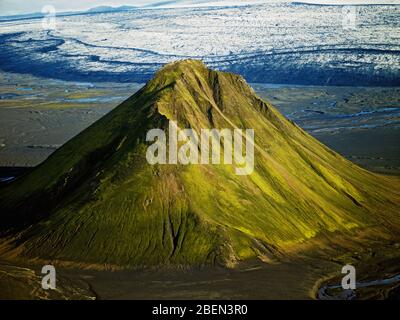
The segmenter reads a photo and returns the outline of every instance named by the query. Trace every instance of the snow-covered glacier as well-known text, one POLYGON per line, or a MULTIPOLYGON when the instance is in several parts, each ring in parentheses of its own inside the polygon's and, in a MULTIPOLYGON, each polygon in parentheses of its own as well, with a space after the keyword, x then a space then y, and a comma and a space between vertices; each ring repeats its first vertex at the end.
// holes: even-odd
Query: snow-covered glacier
POLYGON ((161 65, 174 60, 189 58, 203 59, 212 68, 236 72, 244 76, 249 82, 327 85, 400 85, 400 6, 373 5, 353 7, 349 12, 342 6, 314 5, 286 2, 240 6, 232 5, 205 7, 142 9, 117 12, 83 14, 57 17, 55 29, 47 30, 42 26, 42 19, 10 19, 0 22, 0 69, 7 71, 32 74, 45 77, 82 81, 123 81, 142 82, 148 80, 161 65), (346 24, 350 13, 352 25, 346 24))

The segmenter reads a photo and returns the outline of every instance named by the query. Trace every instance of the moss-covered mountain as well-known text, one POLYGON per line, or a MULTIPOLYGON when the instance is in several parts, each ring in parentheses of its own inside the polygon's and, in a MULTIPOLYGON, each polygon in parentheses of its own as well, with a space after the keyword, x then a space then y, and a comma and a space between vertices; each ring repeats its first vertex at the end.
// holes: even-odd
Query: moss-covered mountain
POLYGON ((18 179, 0 191, 2 254, 11 257, 50 259, 90 265, 112 265, 126 267, 148 265, 193 265, 221 263, 227 265, 236 260, 257 256, 264 257, 295 250, 299 245, 317 237, 334 239, 338 234, 350 237, 359 230, 370 228, 388 238, 396 238, 400 229, 400 183, 398 179, 377 175, 360 168, 324 146, 278 112, 273 106, 257 97, 241 77, 233 74, 209 70, 201 62, 189 60, 166 65, 139 91, 108 114, 68 142, 32 171, 18 179), (175 120, 180 128, 192 128, 200 132, 200 128, 253 128, 255 132, 255 168, 252 174, 245 176, 236 175, 233 165, 149 165, 145 157, 147 147, 146 132, 154 128, 167 129, 169 120, 175 120))

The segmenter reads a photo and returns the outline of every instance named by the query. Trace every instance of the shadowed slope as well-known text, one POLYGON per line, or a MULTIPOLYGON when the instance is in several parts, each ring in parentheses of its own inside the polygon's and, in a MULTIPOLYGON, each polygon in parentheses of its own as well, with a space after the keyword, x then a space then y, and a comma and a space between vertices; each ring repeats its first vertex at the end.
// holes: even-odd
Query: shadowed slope
POLYGON ((33 171, 1 190, 0 199, 4 255, 70 261, 79 263, 124 266, 178 264, 191 265, 219 263, 230 266, 235 260, 258 256, 267 259, 292 250, 309 239, 319 235, 331 238, 336 231, 349 237, 358 229, 378 226, 377 236, 396 237, 400 224, 398 209, 400 201, 400 180, 370 173, 358 167, 327 148, 284 117, 271 105, 259 99, 240 76, 209 70, 201 62, 188 60, 167 65, 142 89, 108 114, 64 145, 33 171), (255 132, 255 171, 247 176, 238 176, 231 165, 148 165, 145 156, 148 144, 145 140, 147 130, 155 128, 167 129, 169 120, 175 120, 180 128, 192 128, 199 132, 203 128, 252 128, 255 132))

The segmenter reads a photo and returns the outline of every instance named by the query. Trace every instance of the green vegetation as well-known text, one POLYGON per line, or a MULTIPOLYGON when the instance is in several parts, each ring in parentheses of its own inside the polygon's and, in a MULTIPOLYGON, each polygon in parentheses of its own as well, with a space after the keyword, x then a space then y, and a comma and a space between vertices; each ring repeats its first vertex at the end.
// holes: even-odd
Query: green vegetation
POLYGON ((209 70, 199 61, 186 60, 167 65, 137 93, 67 143, 31 172, 0 191, 1 230, 3 241, 0 251, 5 257, 20 257, 70 262, 95 268, 110 266, 124 267, 166 265, 189 265, 222 264, 230 267, 238 260, 256 256, 267 259, 294 251, 311 238, 334 238, 338 233, 351 239, 358 230, 371 230, 369 236, 375 239, 398 239, 400 220, 398 209, 400 202, 400 179, 372 174, 358 167, 321 144, 293 123, 284 118, 273 106, 257 97, 243 79, 237 75, 209 70), (149 165, 145 158, 147 143, 144 138, 149 129, 158 128, 167 129, 169 120, 175 120, 180 128, 192 128, 200 132, 200 128, 253 128, 255 132, 255 171, 249 176, 235 176, 233 167, 226 165, 149 165))

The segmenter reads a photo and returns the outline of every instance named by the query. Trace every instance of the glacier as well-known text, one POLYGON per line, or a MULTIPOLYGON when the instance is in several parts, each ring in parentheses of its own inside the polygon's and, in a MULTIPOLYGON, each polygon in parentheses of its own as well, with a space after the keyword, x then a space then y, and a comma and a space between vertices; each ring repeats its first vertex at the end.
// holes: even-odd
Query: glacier
POLYGON ((400 86, 400 5, 368 5, 355 7, 355 26, 346 29, 343 24, 344 14, 343 7, 336 5, 310 5, 297 2, 273 2, 266 4, 257 4, 167 8, 152 8, 115 12, 96 12, 57 16, 55 30, 43 28, 41 18, 5 20, 0 21, 0 69, 7 72, 27 73, 43 77, 77 81, 146 82, 161 65, 175 60, 191 58, 201 59, 209 66, 216 69, 238 73, 244 76, 248 82, 258 83, 317 85, 384 86, 400 86))

